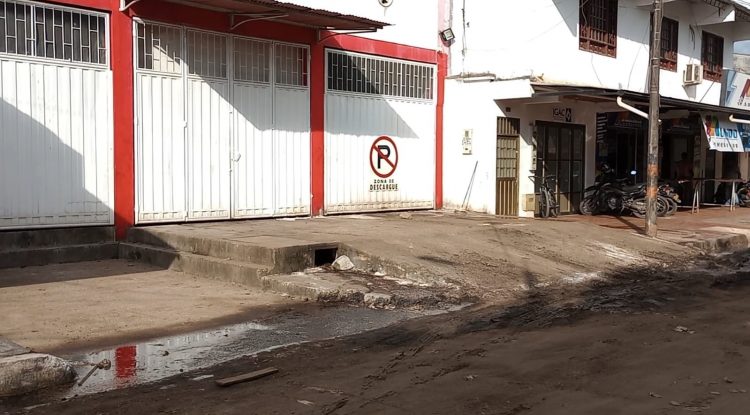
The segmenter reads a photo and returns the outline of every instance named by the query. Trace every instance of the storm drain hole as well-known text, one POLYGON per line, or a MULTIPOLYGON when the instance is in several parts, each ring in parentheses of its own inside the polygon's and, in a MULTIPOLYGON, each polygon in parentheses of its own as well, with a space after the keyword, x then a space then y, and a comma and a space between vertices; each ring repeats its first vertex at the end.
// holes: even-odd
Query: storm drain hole
POLYGON ((335 261, 337 252, 337 248, 328 248, 316 249, 314 252, 314 266, 322 266, 327 264, 331 264, 335 261))

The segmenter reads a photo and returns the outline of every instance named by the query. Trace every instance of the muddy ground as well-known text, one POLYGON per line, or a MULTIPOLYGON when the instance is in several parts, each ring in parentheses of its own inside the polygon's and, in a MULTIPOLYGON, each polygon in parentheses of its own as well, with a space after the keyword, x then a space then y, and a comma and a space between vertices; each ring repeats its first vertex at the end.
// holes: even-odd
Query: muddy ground
POLYGON ((249 320, 263 318, 295 303, 287 297, 242 287, 225 282, 162 269, 141 263, 118 260, 105 260, 0 270, 0 335, 39 352, 54 353, 98 347, 249 320))
MULTIPOLYGON (((527 274, 527 294, 510 306, 490 305, 439 316, 422 318, 353 337, 301 345, 232 361, 209 369, 185 374, 156 383, 65 401, 56 401, 29 411, 34 414, 126 414, 137 413, 216 414, 660 414, 674 413, 745 414, 750 406, 750 373, 747 369, 750 352, 750 269, 744 266, 750 256, 743 254, 686 264, 631 269, 626 272, 583 277, 551 286, 527 274), (215 386, 214 379, 272 366, 280 372, 267 378, 225 388, 215 386), (215 377, 190 380, 203 375, 215 377)), ((40 396, 0 402, 0 412, 23 413, 26 406, 38 403, 40 396)))

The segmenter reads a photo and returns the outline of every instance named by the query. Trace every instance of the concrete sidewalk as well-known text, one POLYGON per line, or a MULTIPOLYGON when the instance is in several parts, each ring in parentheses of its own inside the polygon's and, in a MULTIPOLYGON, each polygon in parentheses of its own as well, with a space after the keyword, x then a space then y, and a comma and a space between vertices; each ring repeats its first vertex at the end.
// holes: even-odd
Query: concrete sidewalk
MULTIPOLYGON (((657 225, 659 230, 658 238, 667 241, 694 248, 707 253, 718 253, 749 248, 750 244, 750 209, 744 208, 738 208, 731 212, 728 207, 704 207, 697 213, 692 213, 688 210, 681 210, 675 215, 671 217, 658 218, 657 225)), ((645 228, 644 219, 640 219, 630 216, 615 217, 606 215, 594 216, 584 216, 576 215, 563 218, 560 220, 588 223, 594 224, 605 228, 637 233, 643 233, 645 228)))
MULTIPOLYGON (((293 258, 310 257, 315 248, 305 251, 304 247, 334 247, 337 255, 348 254, 359 269, 371 275, 391 276, 406 284, 427 289, 442 289, 488 300, 507 297, 538 283, 557 283, 562 277, 631 266, 667 264, 671 259, 695 254, 690 248, 664 240, 651 240, 636 233, 600 227, 570 217, 557 220, 504 219, 489 215, 457 213, 438 211, 336 216, 311 218, 203 223, 143 227, 133 230, 135 244, 147 244, 186 253, 190 256, 224 258, 228 261, 248 261, 251 269, 277 267, 272 262, 262 265, 254 265, 274 253, 258 254, 257 249, 294 250, 302 254, 293 258)), ((249 284, 265 284, 263 276, 249 284)))

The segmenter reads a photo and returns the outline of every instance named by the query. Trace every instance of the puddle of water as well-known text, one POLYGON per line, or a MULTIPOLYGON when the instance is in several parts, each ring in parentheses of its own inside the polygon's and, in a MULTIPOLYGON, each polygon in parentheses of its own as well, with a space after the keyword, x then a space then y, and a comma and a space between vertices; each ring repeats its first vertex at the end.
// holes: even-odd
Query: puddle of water
POLYGON ((97 370, 81 387, 76 384, 59 394, 58 398, 68 398, 132 386, 156 381, 185 372, 210 367, 237 358, 291 345, 346 336, 380 328, 408 319, 426 315, 438 314, 446 311, 376 310, 364 308, 325 308, 302 312, 295 312, 259 322, 248 322, 179 335, 154 339, 146 342, 124 345, 111 349, 82 354, 63 356, 75 362, 79 380, 85 376, 93 365, 107 358, 113 363, 110 370, 97 370))

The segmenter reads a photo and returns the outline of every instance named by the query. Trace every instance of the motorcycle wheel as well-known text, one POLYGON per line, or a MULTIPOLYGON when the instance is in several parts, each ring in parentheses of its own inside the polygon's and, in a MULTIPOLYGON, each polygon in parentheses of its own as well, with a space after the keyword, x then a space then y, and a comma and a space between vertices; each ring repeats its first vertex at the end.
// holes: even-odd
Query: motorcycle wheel
POLYGON ((678 205, 677 203, 673 198, 669 197, 664 197, 668 205, 668 209, 666 213, 666 216, 671 216, 675 214, 676 213, 678 209, 678 205))
POLYGON ((642 198, 637 198, 633 200, 630 208, 632 215, 638 218, 644 218, 646 214, 646 204, 645 197, 640 197, 642 198))
POLYGON ((594 198, 588 197, 582 200, 579 205, 579 213, 582 215, 590 216, 594 214, 595 204, 594 198))
POLYGON ((661 196, 657 196, 657 215, 658 217, 662 217, 667 216, 670 207, 669 203, 665 197, 661 196))

